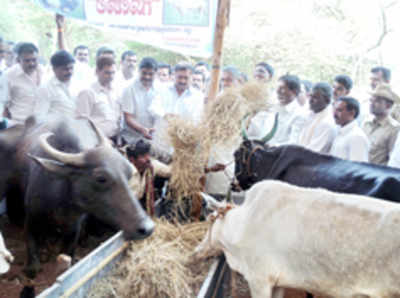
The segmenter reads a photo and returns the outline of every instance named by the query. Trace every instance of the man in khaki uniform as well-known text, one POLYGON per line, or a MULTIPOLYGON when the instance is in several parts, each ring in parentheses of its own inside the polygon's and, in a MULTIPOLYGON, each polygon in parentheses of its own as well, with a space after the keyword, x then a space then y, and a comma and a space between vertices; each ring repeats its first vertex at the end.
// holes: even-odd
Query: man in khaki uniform
POLYGON ((391 109, 395 103, 400 103, 400 97, 394 93, 388 84, 382 83, 376 87, 374 91, 371 94, 372 96, 370 100, 370 112, 374 117, 364 123, 363 128, 370 142, 369 158, 369 162, 381 165, 387 165, 391 153, 393 149, 400 126, 400 124, 390 116, 391 109))

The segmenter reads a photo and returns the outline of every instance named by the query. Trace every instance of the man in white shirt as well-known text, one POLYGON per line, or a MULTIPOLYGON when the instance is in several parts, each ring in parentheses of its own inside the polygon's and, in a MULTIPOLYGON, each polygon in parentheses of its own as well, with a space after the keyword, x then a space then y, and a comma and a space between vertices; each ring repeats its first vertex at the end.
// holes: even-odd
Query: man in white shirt
POLYGON ((73 52, 73 53, 77 63, 78 62, 85 64, 88 64, 89 62, 89 50, 87 46, 83 45, 76 46, 73 52))
POLYGON ((167 84, 171 83, 171 79, 172 69, 170 65, 162 62, 160 63, 158 63, 157 76, 158 81, 163 84, 167 84))
POLYGON ((78 95, 77 106, 77 116, 91 119, 103 132, 106 136, 110 138, 115 142, 119 134, 121 115, 118 94, 112 84, 116 71, 115 61, 111 58, 106 56, 97 59, 96 66, 97 82, 93 83, 90 88, 84 90, 78 95))
POLYGON ((368 162, 369 142, 367 136, 359 126, 356 120, 360 112, 360 105, 358 101, 351 97, 339 97, 336 101, 334 112, 334 116, 335 122, 340 126, 338 133, 333 142, 330 154, 337 157, 353 161, 368 162))
POLYGON ((321 82, 314 85, 309 99, 310 111, 302 131, 299 137, 298 145, 302 146, 310 150, 322 153, 329 153, 334 139, 336 135, 336 128, 332 114, 332 110, 330 104, 332 96, 332 87, 327 83, 321 82))
POLYGON ((42 84, 43 76, 43 72, 38 63, 38 49, 33 43, 22 43, 18 48, 18 57, 19 63, 7 70, 6 74, 8 86, 7 113, 10 118, 17 123, 22 123, 32 114, 35 104, 37 96, 37 91, 42 84))
POLYGON ((257 80, 266 83, 270 82, 272 79, 274 74, 274 70, 272 66, 265 62, 259 62, 255 67, 253 77, 257 80))
POLYGON ((222 69, 221 79, 220 86, 222 90, 238 86, 240 83, 240 78, 241 74, 239 70, 236 67, 232 66, 227 66, 222 69))
POLYGON ((274 122, 275 113, 278 113, 278 129, 274 136, 269 142, 269 144, 277 146, 291 144, 296 144, 298 141, 299 135, 305 123, 306 113, 302 107, 298 103, 297 98, 301 89, 301 81, 297 76, 291 75, 285 75, 279 78, 277 93, 279 102, 269 111, 262 111, 256 114, 251 121, 248 130, 248 134, 250 138, 259 139, 263 138, 267 132, 271 130, 274 122))
POLYGON ((139 138, 143 137, 147 139, 152 139, 152 133, 154 130, 154 118, 149 109, 155 97, 158 96, 158 91, 154 87, 154 83, 157 72, 157 63, 155 59, 148 57, 142 59, 139 68, 139 78, 134 81, 131 85, 124 90, 121 101, 122 110, 124 117, 124 128, 122 132, 122 136, 127 143, 132 143, 139 138))
POLYGON ((135 52, 131 50, 126 50, 121 56, 120 69, 117 73, 115 78, 115 82, 116 86, 122 90, 126 88, 134 81, 136 73, 137 57, 136 53, 135 52))
POLYGON ((195 64, 194 69, 196 71, 199 71, 203 73, 205 77, 205 78, 207 82, 210 78, 210 67, 208 63, 203 61, 201 61, 195 64))
POLYGON ((298 103, 297 98, 301 89, 301 83, 299 77, 292 75, 285 75, 279 78, 277 91, 279 103, 272 107, 271 111, 262 111, 257 113, 251 120, 248 130, 249 137, 253 139, 260 139, 264 137, 267 131, 271 130, 274 122, 275 114, 278 113, 278 128, 273 138, 268 143, 276 146, 292 144, 296 144, 298 140, 301 131, 304 125, 306 117, 306 112, 298 103))
POLYGON ((273 110, 279 115, 278 122, 278 129, 273 139, 268 143, 275 145, 280 145, 293 144, 297 143, 299 135, 305 123, 305 112, 296 99, 300 92, 301 84, 299 78, 293 75, 285 75, 280 78, 278 82, 278 87, 277 91, 279 103, 273 110))
POLYGON ((194 121, 195 123, 199 123, 202 116, 204 105, 204 95, 200 92, 192 87, 191 86, 192 66, 186 63, 178 63, 175 68, 175 83, 164 90, 158 100, 154 100, 150 108, 150 109, 156 116, 163 117, 170 115, 176 115, 194 121))
POLYGON ((66 115, 70 117, 75 117, 76 107, 76 96, 71 89, 71 78, 73 74, 75 60, 71 54, 64 50, 60 50, 53 55, 50 60, 53 69, 54 75, 46 84, 39 88, 35 107, 34 111, 34 115, 40 117, 45 117, 54 114, 66 115))
POLYGON ((353 86, 353 82, 351 78, 349 76, 345 75, 339 75, 335 77, 333 84, 333 98, 335 102, 341 97, 347 96, 350 92, 353 86))
POLYGON ((80 45, 75 48, 73 52, 75 59, 74 74, 71 80, 71 87, 73 91, 78 94, 81 90, 87 89, 88 86, 96 81, 95 71, 89 64, 89 50, 87 46, 83 45, 80 45))
POLYGON ((192 76, 192 84, 194 88, 195 88, 204 94, 205 94, 206 90, 205 91, 206 85, 206 79, 204 73, 203 73, 199 71, 194 71, 193 75, 192 76))
MULTIPOLYGON (((74 75, 71 81, 71 87, 74 92, 78 94, 81 91, 85 89, 90 85, 96 81, 95 71, 90 67, 89 62, 89 48, 85 45, 79 45, 74 48, 73 53, 76 60, 74 67, 74 75)), ((59 50, 64 50, 69 51, 66 43, 64 34, 65 26, 65 17, 57 13, 55 18, 57 29, 57 43, 59 50)))

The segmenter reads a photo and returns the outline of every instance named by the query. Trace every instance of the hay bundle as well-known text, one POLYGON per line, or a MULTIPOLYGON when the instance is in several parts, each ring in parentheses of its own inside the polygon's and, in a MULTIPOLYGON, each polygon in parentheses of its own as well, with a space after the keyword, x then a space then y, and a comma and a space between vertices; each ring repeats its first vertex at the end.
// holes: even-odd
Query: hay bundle
POLYGON ((240 92, 242 96, 246 99, 246 103, 248 107, 249 113, 254 114, 262 110, 267 110, 271 108, 272 104, 269 94, 268 89, 266 84, 255 81, 250 81, 242 86, 240 92))
POLYGON ((220 95, 214 100, 207 105, 205 114, 203 118, 203 124, 207 132, 209 143, 216 145, 221 144, 229 144, 238 136, 240 129, 240 121, 249 111, 245 98, 240 93, 240 89, 231 88, 220 95))
POLYGON ((200 180, 204 173, 204 168, 207 163, 209 149, 207 148, 208 144, 204 140, 205 129, 200 125, 196 125, 189 120, 178 117, 174 117, 169 119, 168 133, 170 141, 174 149, 173 161, 171 165, 172 169, 172 175, 170 179, 170 184, 177 198, 190 196, 202 190, 202 186, 200 180))
POLYGON ((241 120, 249 113, 254 114, 259 111, 268 109, 272 105, 265 85, 257 82, 249 82, 239 88, 229 88, 206 106, 201 125, 194 125, 192 122, 176 117, 169 119, 168 133, 170 142, 175 151, 173 156, 171 184, 170 184, 174 191, 174 196, 179 198, 184 197, 188 197, 202 190, 201 178, 204 174, 204 167, 207 163, 211 153, 210 152, 212 146, 221 147, 229 147, 236 146, 240 137, 241 120))
POLYGON ((93 286, 89 297, 144 297, 171 297, 175 298, 184 297, 193 297, 199 289, 199 285, 205 278, 210 262, 204 262, 193 264, 192 257, 195 248, 204 236, 209 226, 207 222, 200 222, 183 225, 175 225, 165 221, 157 220, 155 232, 152 236, 142 241, 132 243, 128 249, 127 254, 117 267, 112 271, 112 276, 98 282, 93 286))

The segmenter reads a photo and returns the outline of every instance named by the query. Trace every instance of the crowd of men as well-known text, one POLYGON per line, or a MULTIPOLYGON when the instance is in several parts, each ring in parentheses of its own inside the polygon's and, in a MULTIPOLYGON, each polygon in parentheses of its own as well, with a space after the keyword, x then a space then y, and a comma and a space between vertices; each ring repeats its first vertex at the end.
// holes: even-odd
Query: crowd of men
MULTIPOLYGON (((71 53, 64 49, 55 52, 50 59, 51 69, 45 69, 38 48, 32 43, 24 42, 16 43, 0 40, 0 107, 3 117, 2 125, 8 127, 23 122, 32 114, 39 119, 55 114, 67 115, 75 118, 88 117, 114 142, 133 144, 139 139, 151 140, 157 127, 157 121, 173 115, 178 115, 196 122, 200 121, 206 101, 207 88, 210 78, 210 66, 205 62, 200 62, 195 65, 183 62, 174 66, 146 57, 138 61, 135 51, 125 50, 119 59, 111 47, 100 47, 95 54, 95 70, 89 64, 90 51, 87 46, 79 45, 71 53)), ((267 85, 269 89, 276 90, 270 95, 278 99, 271 112, 261 111, 253 117, 249 127, 249 134, 255 138, 265 134, 272 126, 275 113, 279 114, 277 133, 271 141, 271 145, 296 144, 317 152, 328 154, 350 160, 400 167, 400 141, 396 138, 400 129, 398 107, 400 103, 400 97, 394 93, 390 85, 391 73, 387 67, 376 67, 371 70, 370 90, 365 90, 366 98, 355 98, 351 96, 353 81, 348 75, 341 74, 333 78, 333 84, 300 80, 298 76, 290 74, 279 77, 277 86, 273 86, 274 68, 264 61, 254 66, 253 79, 267 85)), ((220 85, 220 93, 226 89, 239 86, 249 79, 233 65, 222 69, 220 85)))

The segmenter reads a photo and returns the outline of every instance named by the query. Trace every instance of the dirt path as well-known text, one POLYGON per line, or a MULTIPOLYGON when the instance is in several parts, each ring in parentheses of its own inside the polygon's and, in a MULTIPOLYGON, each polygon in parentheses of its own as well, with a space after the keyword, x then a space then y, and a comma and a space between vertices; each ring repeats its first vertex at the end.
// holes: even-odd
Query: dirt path
MULTIPOLYGON (((58 246, 58 243, 49 249, 52 251, 50 259, 43 262, 43 258, 50 254, 42 251, 41 257, 42 259, 42 270, 33 281, 28 280, 22 271, 26 261, 25 237, 23 229, 9 223, 7 217, 4 215, 0 217, 0 228, 8 250, 12 253, 15 258, 9 272, 1 276, 0 277, 0 297, 15 298, 20 298, 20 293, 24 286, 31 282, 35 285, 36 296, 37 295, 54 283, 57 277, 55 269, 58 246)), ((99 238, 91 237, 89 238, 87 247, 78 247, 76 253, 78 262, 81 259, 100 244, 111 236, 111 234, 107 234, 99 238)))

